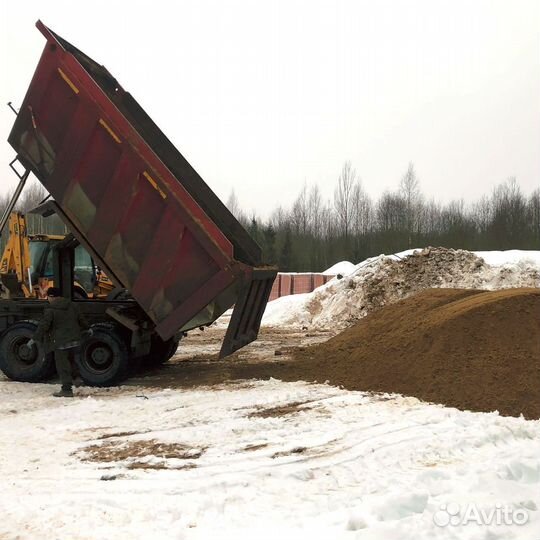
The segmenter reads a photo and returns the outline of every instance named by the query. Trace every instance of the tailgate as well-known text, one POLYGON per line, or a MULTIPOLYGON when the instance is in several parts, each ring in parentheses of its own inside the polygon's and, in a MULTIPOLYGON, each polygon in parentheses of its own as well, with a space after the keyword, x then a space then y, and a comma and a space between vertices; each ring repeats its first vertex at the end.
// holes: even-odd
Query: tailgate
POLYGON ((268 300, 276 274, 275 270, 271 269, 254 269, 251 280, 243 290, 235 305, 223 344, 220 353, 220 359, 230 354, 255 340, 257 337, 261 322, 268 300))

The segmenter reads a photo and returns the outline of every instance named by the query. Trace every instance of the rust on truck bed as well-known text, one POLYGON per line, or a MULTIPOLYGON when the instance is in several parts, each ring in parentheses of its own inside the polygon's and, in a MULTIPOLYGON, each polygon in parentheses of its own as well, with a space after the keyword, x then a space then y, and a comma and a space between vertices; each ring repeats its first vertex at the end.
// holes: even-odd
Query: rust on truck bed
POLYGON ((157 333, 165 340, 179 332, 212 322, 228 308, 236 304, 229 334, 223 348, 223 356, 255 339, 276 271, 262 265, 260 248, 135 100, 106 69, 38 21, 37 25, 47 42, 8 140, 15 150, 21 163, 33 172, 53 197, 55 209, 77 238, 90 252, 116 285, 127 289, 155 324, 157 333))

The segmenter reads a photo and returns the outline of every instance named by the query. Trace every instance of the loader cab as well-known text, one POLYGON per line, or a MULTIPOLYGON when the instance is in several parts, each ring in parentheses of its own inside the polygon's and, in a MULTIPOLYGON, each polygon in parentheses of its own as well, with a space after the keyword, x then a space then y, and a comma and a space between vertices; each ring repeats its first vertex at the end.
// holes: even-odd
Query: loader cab
MULTIPOLYGON (((40 235, 30 238, 30 258, 31 262, 30 271, 33 284, 37 284, 43 292, 42 297, 48 287, 54 283, 54 262, 55 248, 65 238, 61 236, 49 236, 40 235)), ((89 293, 93 292, 97 282, 97 276, 96 267, 93 260, 88 252, 81 245, 77 245, 73 250, 74 265, 73 272, 75 297, 79 298, 87 298, 89 293)))
POLYGON ((29 241, 30 259, 30 270, 33 283, 36 283, 40 277, 47 277, 52 280, 53 278, 52 253, 52 245, 53 241, 43 238, 34 238, 29 241))

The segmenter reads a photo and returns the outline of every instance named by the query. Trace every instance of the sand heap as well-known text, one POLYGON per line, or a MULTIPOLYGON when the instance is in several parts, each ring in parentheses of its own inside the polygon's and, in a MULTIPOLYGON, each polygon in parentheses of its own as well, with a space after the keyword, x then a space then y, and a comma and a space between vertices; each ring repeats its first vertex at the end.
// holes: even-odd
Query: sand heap
MULTIPOLYGON (((540 418, 540 289, 523 288, 495 291, 480 291, 456 289, 430 289, 375 311, 329 341, 298 352, 293 361, 275 367, 274 378, 326 381, 349 389, 399 393, 450 406, 478 411, 498 411, 504 415, 523 415, 527 418, 540 418)), ((421 272, 421 268, 414 268, 414 259, 410 262, 412 271, 421 272)))

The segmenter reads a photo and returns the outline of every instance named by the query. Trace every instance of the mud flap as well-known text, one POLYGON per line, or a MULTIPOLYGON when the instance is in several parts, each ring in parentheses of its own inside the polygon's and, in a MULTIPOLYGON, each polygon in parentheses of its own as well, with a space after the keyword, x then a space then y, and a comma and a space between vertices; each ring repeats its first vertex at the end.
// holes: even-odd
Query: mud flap
POLYGON ((219 358, 223 358, 255 340, 258 334, 262 317, 268 301, 274 280, 276 276, 276 270, 258 269, 254 269, 252 279, 243 290, 238 299, 234 307, 230 322, 222 346, 220 353, 219 358))

